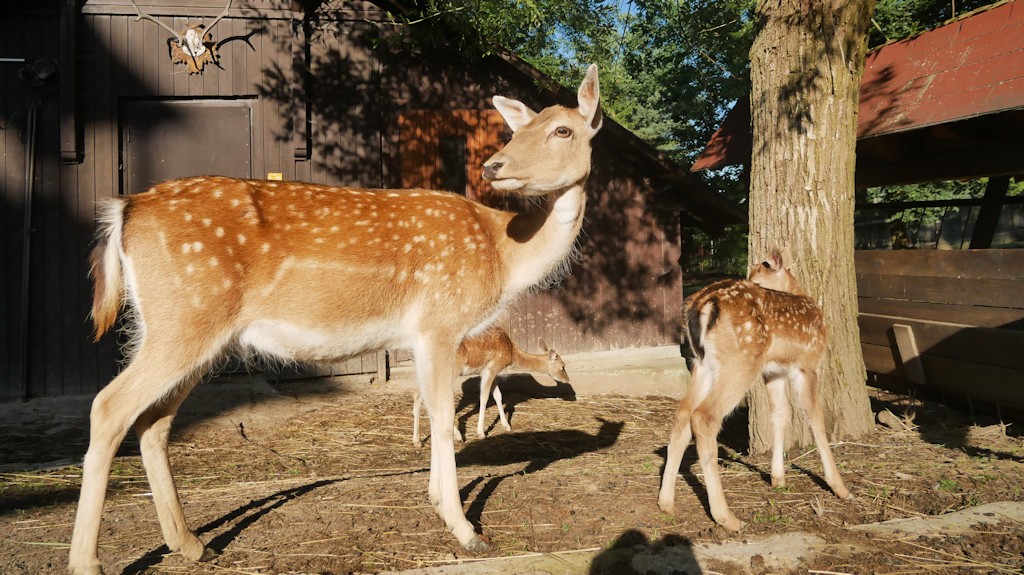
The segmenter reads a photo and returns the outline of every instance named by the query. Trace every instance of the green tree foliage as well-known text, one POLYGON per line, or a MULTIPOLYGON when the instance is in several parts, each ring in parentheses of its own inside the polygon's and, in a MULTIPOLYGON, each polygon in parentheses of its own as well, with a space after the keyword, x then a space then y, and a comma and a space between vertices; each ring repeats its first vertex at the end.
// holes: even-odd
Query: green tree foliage
MULTIPOLYGON (((428 50, 439 44, 456 45, 463 53, 484 55, 505 48, 570 89, 577 85, 587 64, 595 61, 601 68, 603 106, 606 113, 685 168, 692 163, 738 98, 749 92, 749 50, 755 33, 753 15, 755 0, 476 0, 469 2, 450 0, 413 0, 411 10, 393 14, 397 27, 399 40, 415 37, 414 50, 428 50)), ((869 48, 911 36, 989 4, 986 0, 878 0, 868 39, 869 48)), ((949 182, 861 191, 857 201, 875 202, 976 197, 985 184, 949 182)), ((746 203, 746 187, 738 167, 702 174, 709 186, 737 203, 746 203)), ((741 232, 736 231, 716 240, 715 249, 722 261, 741 261, 745 243, 741 232)), ((710 245, 710 238, 691 230, 688 245, 710 245)))
POLYGON ((891 41, 903 39, 933 28, 946 21, 992 3, 991 0, 962 0, 958 2, 951 0, 878 0, 873 19, 873 26, 869 31, 868 45, 870 49, 891 41))

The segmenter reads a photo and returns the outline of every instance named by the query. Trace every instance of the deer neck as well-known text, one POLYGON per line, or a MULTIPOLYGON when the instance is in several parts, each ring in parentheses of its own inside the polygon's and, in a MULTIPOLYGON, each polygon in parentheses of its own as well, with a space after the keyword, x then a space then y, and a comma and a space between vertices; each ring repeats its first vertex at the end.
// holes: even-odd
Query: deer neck
POLYGON ((584 179, 551 196, 547 203, 538 209, 514 215, 507 222, 501 250, 506 270, 504 297, 506 301, 533 286, 544 283, 558 276, 574 248, 576 239, 582 226, 586 202, 584 179))
POLYGON ((530 372, 548 373, 549 369, 548 354, 533 354, 523 351, 516 347, 513 351, 512 366, 519 370, 530 372))

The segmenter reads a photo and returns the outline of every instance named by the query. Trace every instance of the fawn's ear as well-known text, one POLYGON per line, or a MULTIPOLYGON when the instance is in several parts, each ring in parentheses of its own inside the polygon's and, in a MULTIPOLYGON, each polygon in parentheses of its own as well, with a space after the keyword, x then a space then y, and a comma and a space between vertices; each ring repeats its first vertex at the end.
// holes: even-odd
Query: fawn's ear
POLYGON ((772 248, 769 253, 768 258, 765 262, 772 271, 779 271, 784 268, 786 261, 784 258, 783 253, 779 248, 772 248))

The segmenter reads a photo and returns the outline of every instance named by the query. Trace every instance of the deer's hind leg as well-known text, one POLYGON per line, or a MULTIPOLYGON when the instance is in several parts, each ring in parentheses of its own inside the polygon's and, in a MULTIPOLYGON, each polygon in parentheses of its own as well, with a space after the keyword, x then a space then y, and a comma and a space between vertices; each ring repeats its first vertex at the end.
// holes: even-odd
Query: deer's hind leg
POLYGON ((690 387, 678 407, 671 432, 659 495, 659 506, 665 513, 672 513, 674 509, 675 488, 677 476, 683 457, 692 437, 691 415, 694 409, 704 400, 714 383, 715 375, 713 367, 707 367, 696 360, 691 370, 690 387))
POLYGON ((824 415, 821 405, 818 390, 818 377, 815 371, 804 369, 796 370, 792 380, 792 384, 797 394, 801 405, 807 414, 813 436, 821 458, 826 482, 837 496, 842 499, 852 499, 852 495, 846 486, 836 465, 829 443, 825 426, 824 415))
POLYGON ((206 561, 214 558, 214 553, 207 549, 187 524, 182 508, 168 459, 168 443, 172 422, 180 406, 199 377, 194 375, 176 389, 166 400, 151 407, 135 420, 134 429, 139 438, 142 457, 164 539, 170 551, 180 551, 183 556, 192 561, 206 561))
POLYGON ((744 524, 731 511, 726 500, 721 480, 718 462, 718 436, 724 418, 735 409, 760 373, 760 366, 748 361, 745 357, 743 361, 723 362, 720 373, 707 397, 693 412, 691 421, 699 458, 704 475, 704 482, 708 494, 710 512, 715 521, 727 529, 734 531, 740 530, 744 524))
MULTIPOLYGON (((142 345, 133 361, 94 398, 90 416, 90 442, 83 464, 82 484, 69 556, 69 571, 76 575, 96 575, 102 573, 97 551, 100 525, 111 465, 117 450, 129 428, 142 418, 140 437, 148 474, 152 468, 154 499, 165 514, 176 505, 178 517, 182 513, 176 497, 170 498, 162 490, 170 479, 170 471, 166 461, 166 441, 159 439, 161 429, 169 428, 168 409, 172 415, 200 375, 200 369, 206 363, 187 356, 183 346, 174 340, 165 340, 161 347, 150 337, 142 345), (154 424, 158 432, 152 433, 154 424)), ((169 547, 188 548, 188 553, 202 557, 203 553, 194 550, 199 541, 184 527, 186 534, 167 541, 169 547)), ((175 526, 170 530, 175 536, 180 533, 175 526)))

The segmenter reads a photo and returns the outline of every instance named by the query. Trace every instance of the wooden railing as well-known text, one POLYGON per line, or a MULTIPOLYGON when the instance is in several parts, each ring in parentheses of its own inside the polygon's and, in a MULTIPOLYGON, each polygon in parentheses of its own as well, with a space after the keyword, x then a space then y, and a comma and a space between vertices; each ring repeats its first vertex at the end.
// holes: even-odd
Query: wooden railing
POLYGON ((875 377, 906 382, 936 392, 983 400, 1024 414, 1024 250, 902 250, 898 251, 860 251, 856 253, 861 341, 867 369, 875 377))

